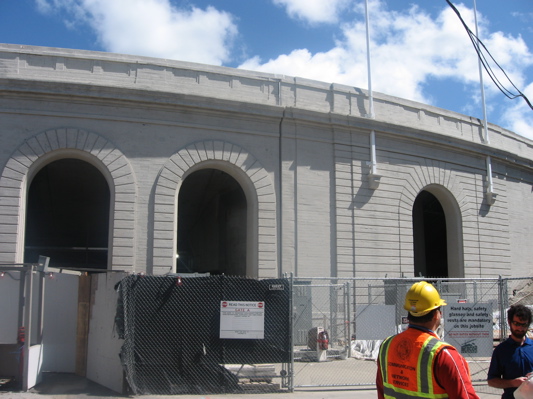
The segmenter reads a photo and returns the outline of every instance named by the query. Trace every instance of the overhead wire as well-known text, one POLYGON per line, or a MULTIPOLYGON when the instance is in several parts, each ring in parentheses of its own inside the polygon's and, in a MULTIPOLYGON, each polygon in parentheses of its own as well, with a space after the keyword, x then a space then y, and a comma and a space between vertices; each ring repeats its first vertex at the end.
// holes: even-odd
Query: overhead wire
POLYGON ((467 32, 477 54, 483 67, 496 86, 507 98, 512 99, 522 97, 529 107, 533 110, 533 106, 529 100, 517 87, 511 80, 503 68, 498 63, 484 44, 471 30, 465 22, 459 11, 450 0, 446 0, 446 1, 456 14, 467 32), (489 63, 490 59, 496 65, 506 78, 510 84, 516 91, 518 94, 514 93, 505 87, 498 78, 489 63), (491 58, 487 60, 485 53, 491 58))

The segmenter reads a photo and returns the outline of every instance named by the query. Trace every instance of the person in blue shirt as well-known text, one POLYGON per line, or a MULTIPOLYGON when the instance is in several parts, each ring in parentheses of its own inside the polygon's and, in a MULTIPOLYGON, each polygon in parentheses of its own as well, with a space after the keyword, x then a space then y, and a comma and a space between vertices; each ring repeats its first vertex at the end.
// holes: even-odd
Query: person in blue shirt
POLYGON ((533 340, 527 337, 527 332, 532 320, 532 313, 530 309, 523 305, 513 305, 508 310, 507 317, 511 333, 510 337, 498 345, 493 352, 487 378, 488 385, 492 387, 504 389, 501 399, 514 399, 514 392, 527 378, 526 376, 533 371, 533 340))

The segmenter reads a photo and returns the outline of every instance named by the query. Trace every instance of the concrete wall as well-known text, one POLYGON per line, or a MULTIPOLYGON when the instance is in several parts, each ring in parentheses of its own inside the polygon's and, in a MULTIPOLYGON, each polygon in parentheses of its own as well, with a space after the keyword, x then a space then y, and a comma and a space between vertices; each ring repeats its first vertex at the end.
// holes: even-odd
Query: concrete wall
POLYGON ((368 99, 364 91, 356 88, 289 77, 187 63, 93 52, 9 45, 0 45, 0 135, 4 144, 0 156, 0 262, 20 261, 23 253, 25 189, 32 176, 46 163, 61 157, 78 157, 98 167, 107 179, 113 193, 109 267, 115 270, 161 274, 172 271, 176 251, 177 199, 181 182, 191 172, 208 166, 229 172, 241 185, 249 202, 248 274, 253 277, 277 277, 288 271, 301 276, 412 276, 413 270, 412 206, 420 190, 429 190, 446 206, 450 233, 453 276, 530 276, 529 260, 533 255, 526 233, 532 221, 533 142, 489 123, 490 143, 484 140, 482 126, 477 119, 433 107, 376 93, 374 99, 375 119, 367 119, 368 99), (369 186, 370 136, 374 130, 376 138, 377 170, 381 178, 378 189, 369 186), (490 156, 497 202, 490 206, 486 199, 487 181, 486 159, 490 156))

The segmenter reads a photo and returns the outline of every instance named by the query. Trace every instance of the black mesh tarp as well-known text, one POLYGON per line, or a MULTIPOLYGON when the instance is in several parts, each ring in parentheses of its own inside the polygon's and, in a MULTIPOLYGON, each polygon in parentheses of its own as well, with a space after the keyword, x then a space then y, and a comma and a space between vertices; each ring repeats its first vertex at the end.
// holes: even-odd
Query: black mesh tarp
POLYGON ((121 359, 128 384, 133 394, 185 394, 226 393, 239 391, 241 386, 237 377, 226 369, 224 365, 237 364, 288 363, 290 358, 290 334, 289 283, 283 279, 257 280, 223 276, 193 277, 132 275, 122 280, 118 285, 119 295, 116 320, 117 331, 124 342, 121 352, 121 359), (222 301, 264 302, 264 339, 220 339, 220 310, 222 301))

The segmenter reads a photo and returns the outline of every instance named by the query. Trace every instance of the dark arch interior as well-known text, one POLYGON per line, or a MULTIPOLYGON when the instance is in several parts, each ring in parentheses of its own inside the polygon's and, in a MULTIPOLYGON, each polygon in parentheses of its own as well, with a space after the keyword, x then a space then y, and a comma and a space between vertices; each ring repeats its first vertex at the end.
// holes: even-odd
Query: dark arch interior
POLYGON ((107 269, 110 199, 110 192, 108 184, 98 169, 84 161, 76 159, 62 159, 47 164, 35 176, 29 187, 26 218, 24 262, 37 262, 39 254, 50 257, 50 266, 57 267, 107 269))
POLYGON ((247 238, 246 234, 247 216, 247 205, 245 195, 239 183, 227 173, 214 169, 204 169, 193 173, 184 180, 180 189, 178 201, 178 221, 177 244, 178 255, 176 267, 177 273, 199 273, 222 274, 234 276, 246 276, 246 252, 247 238))
POLYGON ((415 200, 413 208, 414 255, 415 276, 432 277, 448 277, 447 236, 446 222, 444 211, 439 201, 434 195, 427 191, 422 191, 415 200))

